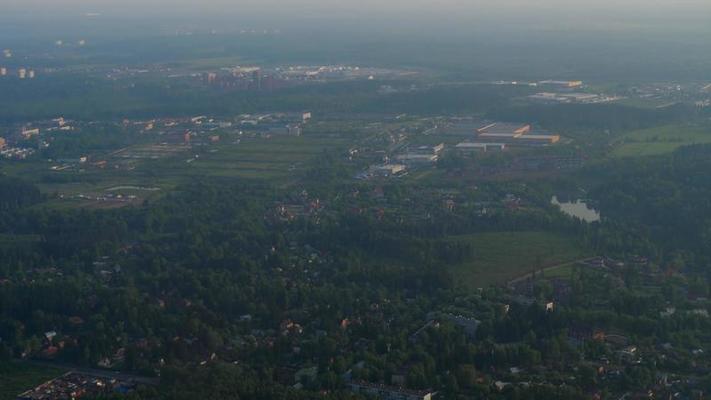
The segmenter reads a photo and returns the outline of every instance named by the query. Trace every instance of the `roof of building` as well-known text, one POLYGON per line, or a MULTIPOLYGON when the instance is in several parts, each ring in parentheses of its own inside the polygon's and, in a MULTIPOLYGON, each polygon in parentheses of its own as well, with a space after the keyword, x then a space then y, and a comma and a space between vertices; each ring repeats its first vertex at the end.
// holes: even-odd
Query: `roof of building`
POLYGON ((504 137, 513 138, 521 136, 521 133, 511 132, 482 132, 478 135, 484 137, 504 137))
POLYGON ((356 381, 351 383, 351 386, 356 386, 386 391, 406 394, 410 395, 423 396, 434 393, 430 390, 418 390, 410 389, 399 387, 391 386, 377 383, 373 383, 364 381, 356 381))
POLYGON ((514 123, 502 122, 494 122, 481 127, 477 130, 480 132, 514 132, 518 131, 525 130, 531 126, 527 124, 514 123))
POLYGON ((406 154, 399 155, 395 158, 402 161, 430 161, 434 162, 439 158, 437 155, 431 154, 408 153, 406 154))
POLYGON ((405 165, 401 164, 385 164, 383 165, 379 165, 371 166, 371 170, 374 171, 380 171, 392 173, 396 173, 401 172, 406 170, 407 168, 405 165))
POLYGON ((539 84, 548 85, 559 85, 571 87, 580 86, 584 83, 583 82, 578 80, 578 81, 553 80, 552 80, 543 80, 545 81, 540 81, 539 84))
POLYGON ((497 147, 505 147, 506 145, 505 143, 485 142, 463 142, 458 144, 454 147, 459 148, 476 148, 497 147))
POLYGON ((520 139, 541 140, 556 140, 560 139, 560 135, 535 134, 526 134, 528 135, 523 135, 518 138, 520 139))

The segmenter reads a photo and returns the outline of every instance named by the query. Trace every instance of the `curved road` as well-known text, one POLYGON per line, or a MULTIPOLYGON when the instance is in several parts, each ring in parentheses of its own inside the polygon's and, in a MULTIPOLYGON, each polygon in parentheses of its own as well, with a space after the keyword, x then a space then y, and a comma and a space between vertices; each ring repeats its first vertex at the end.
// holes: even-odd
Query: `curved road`
MULTIPOLYGON (((535 271, 536 274, 560 268, 565 266, 572 265, 589 261, 599 258, 600 257, 589 257, 581 259, 566 262, 547 267, 540 269, 535 271)), ((530 278, 533 276, 533 273, 527 273, 523 275, 513 279, 507 282, 507 285, 514 285, 520 282, 530 278)))

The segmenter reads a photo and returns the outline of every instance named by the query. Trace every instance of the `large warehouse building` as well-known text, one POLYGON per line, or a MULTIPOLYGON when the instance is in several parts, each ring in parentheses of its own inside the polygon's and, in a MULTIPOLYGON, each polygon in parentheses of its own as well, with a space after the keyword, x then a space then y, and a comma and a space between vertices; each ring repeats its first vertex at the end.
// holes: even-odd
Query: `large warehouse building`
POLYGON ((541 132, 533 132, 531 125, 527 124, 503 123, 498 122, 488 124, 476 130, 477 138, 480 142, 491 142, 504 143, 511 146, 521 145, 522 146, 539 146, 555 144, 560 141, 560 136, 541 132))

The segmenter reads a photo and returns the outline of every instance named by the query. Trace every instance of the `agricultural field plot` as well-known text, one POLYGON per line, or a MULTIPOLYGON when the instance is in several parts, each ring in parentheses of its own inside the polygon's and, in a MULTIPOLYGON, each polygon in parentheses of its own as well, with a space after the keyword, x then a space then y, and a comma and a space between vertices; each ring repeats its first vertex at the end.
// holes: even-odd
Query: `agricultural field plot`
POLYGON ((612 152, 612 156, 618 158, 647 156, 663 154, 672 152, 681 146, 697 144, 711 143, 711 129, 697 126, 671 125, 660 127, 629 132, 613 143, 615 148, 612 152))
POLYGON ((309 135, 300 137, 275 137, 268 139, 245 140, 237 144, 222 145, 215 147, 216 152, 210 152, 192 160, 181 160, 187 167, 187 173, 191 175, 206 176, 276 179, 285 179, 327 150, 341 148, 351 142, 348 138, 334 137, 329 137, 322 135, 309 135))
POLYGON ((18 394, 35 387, 45 382, 62 374, 62 370, 58 369, 34 366, 17 363, 13 363, 4 365, 0 363, 0 400, 12 400, 16 399, 18 394))
POLYGON ((503 284, 512 279, 537 269, 569 262, 589 256, 589 252, 572 238, 546 232, 497 232, 451 237, 452 241, 467 241, 473 245, 475 254, 472 260, 452 267, 455 280, 470 288, 484 287, 493 284, 503 284))
POLYGON ((49 170, 50 164, 42 160, 34 160, 12 161, 0 160, 0 175, 12 176, 24 179, 31 179, 36 181, 38 176, 40 177, 50 171, 49 170))
POLYGON ((633 98, 624 98, 617 101, 616 104, 632 107, 644 109, 655 109, 669 104, 669 100, 661 99, 655 99, 633 98))
POLYGON ((573 263, 569 264, 564 264, 559 267, 546 270, 543 274, 539 275, 543 278, 552 279, 570 279, 573 275, 576 270, 583 267, 580 266, 580 264, 573 263))
POLYGON ((269 138, 247 138, 237 141, 216 143, 205 147, 194 147, 164 144, 131 146, 112 153, 106 160, 106 167, 100 168, 91 163, 70 165, 66 168, 52 169, 58 164, 39 159, 16 162, 5 162, 0 165, 0 172, 7 175, 32 180, 48 198, 47 205, 60 208, 84 207, 89 208, 114 208, 141 204, 145 200, 153 200, 182 184, 207 177, 267 180, 283 183, 296 179, 325 151, 342 151, 357 139, 357 134, 350 130, 346 133, 333 134, 338 131, 338 125, 330 124, 323 129, 300 136, 273 136, 269 138))
POLYGON ((181 145, 155 144, 143 145, 134 146, 114 152, 112 156, 117 158, 132 159, 159 159, 178 155, 179 154, 190 150, 189 146, 181 145))
POLYGON ((93 169, 81 172, 77 171, 52 171, 44 174, 52 179, 39 182, 37 186, 48 199, 47 205, 62 208, 82 207, 91 208, 114 208, 132 205, 140 205, 145 200, 154 200, 176 185, 147 172, 139 169, 128 171, 109 169, 103 170, 93 169))

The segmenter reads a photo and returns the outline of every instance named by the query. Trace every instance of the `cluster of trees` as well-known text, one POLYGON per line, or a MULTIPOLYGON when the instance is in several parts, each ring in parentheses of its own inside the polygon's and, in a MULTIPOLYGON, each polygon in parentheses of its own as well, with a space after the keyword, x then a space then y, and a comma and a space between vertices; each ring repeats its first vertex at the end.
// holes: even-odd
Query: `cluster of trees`
POLYGON ((681 148, 674 153, 650 158, 630 159, 613 162, 609 165, 590 169, 585 173, 604 183, 594 187, 590 194, 596 200, 608 225, 606 232, 611 234, 600 237, 610 247, 617 247, 620 251, 646 247, 649 253, 664 256, 665 266, 672 269, 694 269, 698 272, 709 274, 711 262, 711 249, 708 245, 711 231, 711 206, 708 200, 711 193, 711 178, 706 172, 711 165, 711 146, 700 145, 681 148))
MULTIPOLYGON (((579 236, 603 250, 631 251, 615 238, 631 233, 671 265, 687 267, 709 256, 703 244, 708 180, 696 167, 706 165, 711 148, 702 147, 646 162, 616 166, 620 171, 592 194, 609 220, 589 227, 563 217, 548 206, 546 193, 501 184, 481 185, 493 201, 512 191, 527 198, 531 210, 480 214, 474 201, 461 205, 454 214, 443 207, 440 199, 426 199, 418 188, 395 183, 386 189, 388 207, 398 209, 415 198, 435 202, 411 213, 393 212, 381 217, 350 212, 350 204, 333 200, 332 209, 318 217, 287 223, 268 218, 285 191, 256 183, 208 181, 187 185, 153 203, 117 210, 51 210, 33 206, 42 199, 35 187, 19 181, 4 180, 0 212, 0 233, 30 235, 39 239, 31 246, 4 250, 0 278, 8 278, 0 287, 0 347, 5 357, 37 352, 46 345, 42 333, 55 329, 66 343, 58 358, 88 366, 114 354, 118 347, 126 349, 122 368, 153 374, 162 364, 162 387, 133 394, 137 398, 313 398, 320 389, 333 399, 344 399, 345 374, 351 371, 353 378, 387 383, 405 366, 408 387, 439 389, 452 396, 462 393, 488 398, 577 399, 601 382, 585 368, 578 369, 579 383, 562 385, 568 368, 579 365, 581 358, 613 357, 607 348, 590 343, 579 348, 568 343, 569 328, 575 325, 622 329, 646 344, 666 340, 687 349, 704 344, 703 331, 711 328, 702 318, 683 314, 659 324, 656 318, 663 304, 686 305, 680 287, 702 294, 710 292, 703 274, 688 284, 671 282, 658 293, 648 295, 636 289, 645 283, 639 270, 624 271, 621 279, 579 273, 572 278, 568 305, 548 313, 540 303, 550 298, 553 289, 542 282, 534 290, 540 302, 527 306, 513 304, 507 313, 500 308, 507 299, 504 292, 494 288, 474 295, 458 289, 446 266, 470 259, 478 250, 468 242, 448 239, 453 235, 502 230, 548 230, 579 236), (516 366, 533 370, 542 365, 557 373, 556 378, 530 388, 512 387, 501 393, 493 390, 491 381, 480 378, 516 366), (438 328, 429 327, 413 338, 429 312, 439 310, 469 313, 481 321, 475 342, 446 318, 438 328), (317 379, 307 384, 308 391, 296 393, 276 382, 276 369, 282 365, 317 366, 317 379), (285 320, 300 323, 303 333, 283 332, 285 320), (214 355, 229 362, 195 366, 214 355), (658 214, 667 207, 672 216, 658 214)), ((645 388, 656 369, 647 366, 631 368, 612 389, 645 388)), ((336 177, 321 182, 320 194, 330 199, 343 190, 336 177)), ((693 371, 688 359, 673 367, 681 371, 693 371)))
POLYGON ((36 204, 42 200, 42 196, 38 188, 30 184, 18 179, 5 177, 0 176, 0 212, 5 213, 36 204))
POLYGON ((649 109, 613 104, 562 104, 558 105, 534 105, 503 107, 497 108, 490 113, 490 117, 497 120, 528 121, 534 121, 551 129, 564 130, 574 130, 587 129, 619 131, 632 130, 667 124, 691 118, 697 114, 698 110, 689 105, 680 104, 662 109, 649 109))

